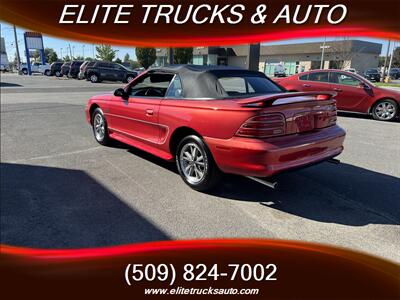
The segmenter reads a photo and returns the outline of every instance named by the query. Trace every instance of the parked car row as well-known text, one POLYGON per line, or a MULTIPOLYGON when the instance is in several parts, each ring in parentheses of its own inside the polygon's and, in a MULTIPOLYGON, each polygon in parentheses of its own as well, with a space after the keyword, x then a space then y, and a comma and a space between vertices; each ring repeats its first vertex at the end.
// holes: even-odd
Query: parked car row
POLYGON ((135 78, 138 74, 138 72, 120 64, 114 62, 98 61, 89 61, 75 60, 71 62, 54 62, 51 66, 49 72, 45 75, 61 77, 66 76, 70 78, 85 79, 90 81, 94 83, 100 82, 104 80, 111 81, 116 81, 129 82, 135 78))
POLYGON ((371 114, 375 119, 385 121, 390 121, 399 116, 400 109, 400 92, 394 90, 377 87, 372 82, 361 76, 355 73, 337 70, 312 70, 314 71, 305 72, 284 78, 274 78, 274 81, 278 83, 287 90, 292 92, 331 91, 337 93, 335 97, 338 110, 360 113, 371 114))

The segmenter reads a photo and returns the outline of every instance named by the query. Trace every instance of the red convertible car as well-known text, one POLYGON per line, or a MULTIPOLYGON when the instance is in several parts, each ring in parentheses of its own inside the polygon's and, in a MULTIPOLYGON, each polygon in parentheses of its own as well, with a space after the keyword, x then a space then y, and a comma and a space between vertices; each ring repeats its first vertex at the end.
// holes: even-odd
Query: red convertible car
POLYGON ((338 110, 345 111, 368 114, 372 114, 373 118, 384 121, 390 121, 399 116, 400 109, 400 92, 388 89, 378 87, 366 79, 359 75, 345 71, 335 70, 315 70, 298 74, 285 78, 279 78, 273 79, 278 83, 289 91, 333 91, 337 93, 336 99, 338 110))
POLYGON ((336 123, 336 107, 333 92, 288 93, 268 78, 263 73, 234 68, 184 65, 159 68, 144 72, 123 88, 119 88, 112 94, 99 95, 91 98, 86 106, 86 118, 93 128, 94 136, 98 143, 105 145, 114 139, 135 147, 167 160, 176 160, 178 170, 185 183, 194 189, 203 191, 215 186, 222 173, 228 173, 259 177, 267 177, 282 171, 318 163, 336 156, 342 152, 345 133, 336 123))

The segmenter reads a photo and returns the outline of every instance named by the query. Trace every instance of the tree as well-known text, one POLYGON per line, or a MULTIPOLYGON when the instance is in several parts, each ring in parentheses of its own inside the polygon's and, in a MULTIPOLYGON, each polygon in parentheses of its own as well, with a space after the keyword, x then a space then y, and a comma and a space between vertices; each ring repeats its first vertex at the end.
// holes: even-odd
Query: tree
POLYGON ((44 49, 45 57, 46 62, 50 64, 57 61, 58 59, 57 53, 51 48, 46 48, 44 49))
POLYGON ((71 60, 70 56, 68 55, 66 55, 63 59, 64 62, 70 62, 71 60))
POLYGON ((130 64, 133 69, 140 68, 141 66, 141 65, 138 61, 134 61, 130 60, 130 64))
POLYGON ((393 55, 392 66, 393 67, 400 67, 400 47, 397 47, 394 51, 393 55))
POLYGON ((85 60, 86 61, 93 61, 94 59, 90 57, 86 57, 85 60))
POLYGON ((124 60, 122 61, 126 62, 130 62, 130 57, 128 53, 126 53, 124 57, 124 60))
POLYGON ((347 69, 351 67, 351 63, 354 57, 363 51, 366 47, 362 47, 357 49, 353 49, 351 41, 347 38, 338 38, 335 43, 326 43, 329 48, 325 49, 325 54, 324 61, 330 61, 330 65, 329 68, 336 69, 347 69), (334 53, 334 57, 329 57, 329 55, 333 55, 334 53))
POLYGON ((117 58, 117 60, 116 58, 114 62, 117 63, 121 64, 122 63, 121 59, 117 58))
POLYGON ((31 51, 30 56, 33 58, 34 62, 40 62, 40 54, 39 50, 36 50, 32 53, 31 51))
POLYGON ((379 62, 378 66, 381 67, 383 67, 384 66, 385 56, 379 56, 379 62))
POLYGON ((82 56, 77 56, 76 55, 75 60, 84 60, 84 57, 82 56))
POLYGON ((109 45, 99 45, 95 47, 97 52, 96 57, 97 58, 101 60, 108 61, 112 62, 111 61, 115 58, 117 51, 118 50, 113 50, 111 46, 109 45))
POLYGON ((156 49, 154 48, 135 48, 136 55, 139 63, 146 69, 152 65, 153 65, 156 60, 156 49))
POLYGON ((193 48, 191 47, 189 48, 175 48, 174 51, 174 63, 179 64, 186 64, 191 62, 193 57, 193 48))

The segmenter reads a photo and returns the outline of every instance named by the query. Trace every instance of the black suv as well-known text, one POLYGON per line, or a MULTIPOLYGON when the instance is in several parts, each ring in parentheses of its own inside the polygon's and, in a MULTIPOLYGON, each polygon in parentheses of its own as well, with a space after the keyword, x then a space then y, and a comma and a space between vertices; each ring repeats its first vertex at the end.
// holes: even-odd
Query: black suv
POLYGON ((94 83, 99 82, 103 80, 116 81, 129 82, 137 76, 137 72, 134 71, 120 64, 111 62, 95 61, 97 62, 89 62, 85 68, 84 77, 94 83))
POLYGON ((71 63, 69 62, 65 62, 61 67, 61 75, 64 76, 68 76, 68 75, 70 68, 71 63))
POLYGON ((371 81, 374 81, 379 82, 381 78, 379 71, 376 69, 374 69, 370 68, 372 69, 367 69, 364 73, 364 77, 371 81))
POLYGON ((389 74, 389 76, 393 79, 400 79, 400 68, 391 68, 389 74))
POLYGON ((63 64, 63 62, 53 62, 50 66, 50 76, 52 76, 61 77, 62 75, 61 71, 61 67, 63 64))
POLYGON ((68 76, 72 78, 77 78, 80 70, 80 66, 82 65, 84 61, 80 60, 73 60, 71 63, 69 71, 68 76))

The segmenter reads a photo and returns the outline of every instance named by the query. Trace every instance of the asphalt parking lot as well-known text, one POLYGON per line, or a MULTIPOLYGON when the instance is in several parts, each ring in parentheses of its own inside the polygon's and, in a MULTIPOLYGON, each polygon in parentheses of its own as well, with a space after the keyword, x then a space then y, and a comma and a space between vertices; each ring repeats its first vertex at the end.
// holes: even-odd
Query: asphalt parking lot
POLYGON ((171 239, 187 239, 231 237, 247 237, 301 240, 337 245, 366 252, 400 262, 400 122, 379 122, 367 117, 350 114, 341 114, 337 122, 348 132, 344 152, 339 158, 343 163, 339 165, 325 163, 295 172, 277 176, 281 190, 275 191, 243 177, 227 176, 219 188, 210 194, 195 192, 185 185, 177 173, 175 166, 131 147, 118 144, 114 147, 103 147, 96 143, 84 116, 84 106, 90 96, 117 88, 122 83, 109 83, 93 84, 83 81, 35 76, 30 77, 6 74, 1 77, 1 243, 32 247, 69 248, 102 246, 171 239))

